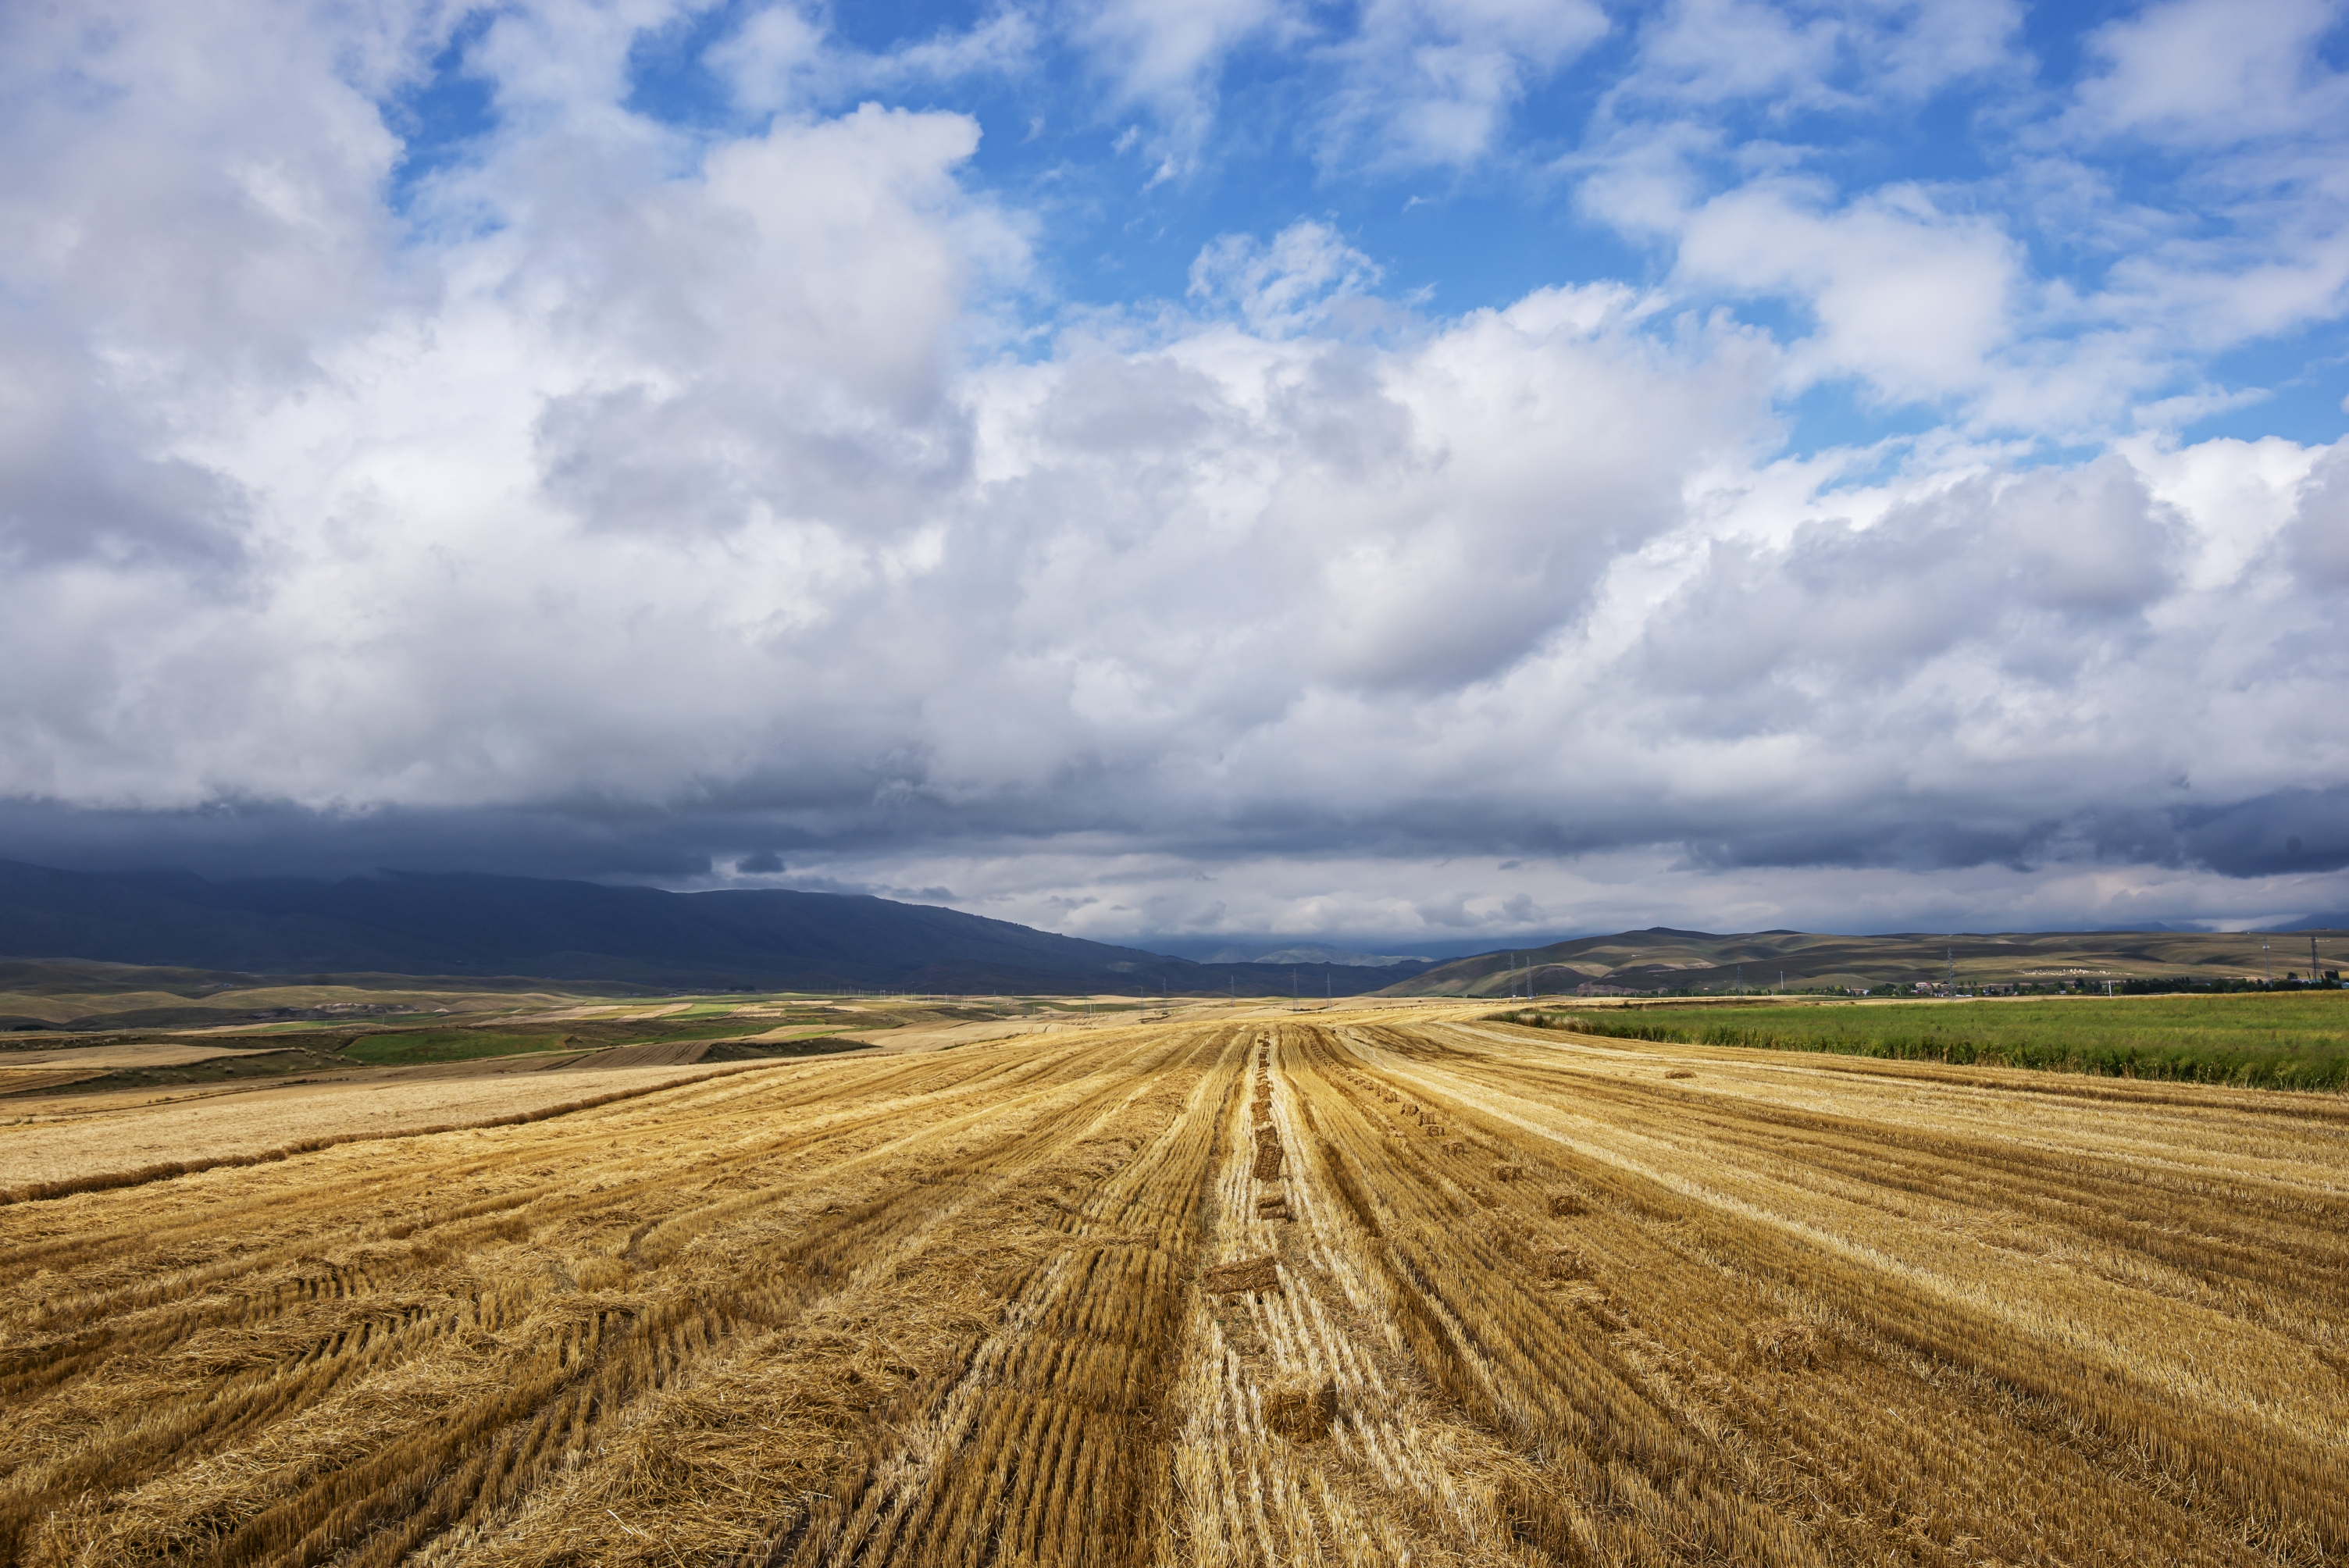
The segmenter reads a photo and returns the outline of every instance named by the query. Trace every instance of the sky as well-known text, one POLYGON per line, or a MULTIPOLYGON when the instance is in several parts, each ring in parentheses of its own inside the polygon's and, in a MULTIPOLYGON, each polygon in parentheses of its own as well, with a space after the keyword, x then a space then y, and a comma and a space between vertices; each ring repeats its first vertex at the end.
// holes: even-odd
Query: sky
POLYGON ((2319 0, 2117 4, 1192 0, 837 5, 654 0, 30 0, 0 7, 0 857, 78 868, 336 876, 394 868, 881 892, 1097 938, 1179 948, 1259 938, 1444 952, 1629 928, 1984 931, 2284 922, 2349 906, 2349 12, 2319 0))

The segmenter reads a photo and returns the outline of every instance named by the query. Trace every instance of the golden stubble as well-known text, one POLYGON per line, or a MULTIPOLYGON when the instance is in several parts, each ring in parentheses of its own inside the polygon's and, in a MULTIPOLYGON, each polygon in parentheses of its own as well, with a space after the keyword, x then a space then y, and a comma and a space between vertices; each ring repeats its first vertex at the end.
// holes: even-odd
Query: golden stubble
MULTIPOLYGON (((0 1208, 0 1553, 19 1563, 2329 1563, 2349 1552, 2338 1455, 2349 1447, 2349 1110, 2334 1097, 2109 1085, 1575 1037, 1399 1008, 1168 1021, 745 1070, 523 1124, 377 1139, 0 1208)), ((187 1157, 244 1149, 263 1130, 228 1119, 176 1130, 187 1157)), ((319 1101, 305 1126, 364 1112, 319 1101)))

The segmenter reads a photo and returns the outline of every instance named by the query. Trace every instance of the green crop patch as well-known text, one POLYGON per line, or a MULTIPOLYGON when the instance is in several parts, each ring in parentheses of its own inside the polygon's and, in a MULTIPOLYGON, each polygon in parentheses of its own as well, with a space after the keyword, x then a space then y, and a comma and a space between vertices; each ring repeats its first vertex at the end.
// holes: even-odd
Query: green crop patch
POLYGON ((1715 1009, 1669 1007, 1502 1012, 1494 1018, 1611 1037, 1660 1043, 1839 1053, 1876 1057, 2051 1069, 2132 1078, 2299 1088, 2339 1089, 2349 1086, 2349 992, 1957 1003, 1764 1006, 1724 1016, 1715 1009))
POLYGON ((568 1037, 558 1032, 513 1033, 480 1029, 438 1029, 368 1035, 352 1042, 342 1054, 350 1060, 374 1065, 412 1065, 460 1061, 558 1050, 570 1043, 568 1037))

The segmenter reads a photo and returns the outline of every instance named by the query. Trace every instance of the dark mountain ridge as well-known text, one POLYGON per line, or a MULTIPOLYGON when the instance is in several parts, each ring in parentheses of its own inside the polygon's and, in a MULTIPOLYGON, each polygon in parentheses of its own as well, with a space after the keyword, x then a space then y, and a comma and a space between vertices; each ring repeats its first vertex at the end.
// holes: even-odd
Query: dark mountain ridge
MULTIPOLYGON (((96 874, 0 861, 0 957, 81 960, 275 975, 366 973, 471 979, 519 975, 663 989, 897 989, 1040 994, 1265 991, 1265 965, 1199 964, 945 909, 866 896, 779 890, 732 890, 688 893, 572 882, 466 874, 385 873, 329 882, 285 879, 212 882, 184 872, 96 874)), ((1373 966, 1298 965, 1299 991, 1344 996, 1391 985, 1426 965, 1373 966)))

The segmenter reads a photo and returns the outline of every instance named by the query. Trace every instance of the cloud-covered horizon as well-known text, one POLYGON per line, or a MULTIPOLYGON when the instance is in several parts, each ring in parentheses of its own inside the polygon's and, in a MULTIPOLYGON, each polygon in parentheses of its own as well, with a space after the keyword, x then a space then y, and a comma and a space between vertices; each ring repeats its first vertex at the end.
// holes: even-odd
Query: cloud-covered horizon
POLYGON ((2268 922, 2349 907, 2349 84, 2340 5, 2173 0, 2101 15, 1979 4, 1216 3, 936 6, 890 30, 814 5, 94 4, 0 15, 0 856, 65 865, 333 875, 380 866, 883 892, 1107 940, 1274 935, 1380 945, 1644 927, 1927 929, 2268 922))

